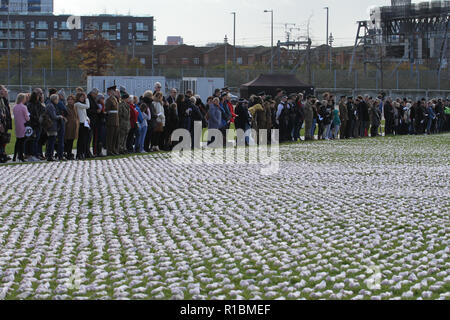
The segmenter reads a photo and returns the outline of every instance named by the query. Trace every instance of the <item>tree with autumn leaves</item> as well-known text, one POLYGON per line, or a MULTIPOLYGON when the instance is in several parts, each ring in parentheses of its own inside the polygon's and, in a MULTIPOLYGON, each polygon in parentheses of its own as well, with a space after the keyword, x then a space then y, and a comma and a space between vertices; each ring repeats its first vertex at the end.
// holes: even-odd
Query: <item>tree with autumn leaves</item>
POLYGON ((100 31, 94 30, 86 33, 83 41, 78 44, 77 51, 80 55, 81 60, 80 67, 84 72, 86 76, 100 76, 105 75, 108 70, 113 66, 113 62, 115 55, 115 48, 108 40, 104 39, 100 31))

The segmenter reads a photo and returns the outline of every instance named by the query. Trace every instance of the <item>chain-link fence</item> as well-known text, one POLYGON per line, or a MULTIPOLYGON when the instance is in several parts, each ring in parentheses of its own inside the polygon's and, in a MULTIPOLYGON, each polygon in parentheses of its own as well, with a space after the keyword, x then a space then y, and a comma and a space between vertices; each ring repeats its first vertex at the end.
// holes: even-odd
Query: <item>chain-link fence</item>
MULTIPOLYGON (((340 88, 346 88, 352 90, 401 90, 438 91, 450 89, 450 70, 446 69, 441 72, 417 70, 387 70, 383 72, 372 70, 366 73, 360 70, 350 72, 346 70, 312 70, 310 74, 304 71, 296 72, 297 77, 305 83, 309 83, 319 89, 324 88, 331 89, 335 91, 340 88)), ((163 76, 167 79, 180 79, 184 77, 225 77, 227 86, 237 89, 242 85, 254 79, 262 73, 269 73, 268 69, 239 69, 231 67, 227 68, 205 68, 201 67, 193 68, 184 67, 174 68, 157 68, 153 69, 133 69, 111 70, 105 75, 130 76, 163 76)), ((63 87, 67 88, 86 87, 86 77, 80 69, 51 70, 47 69, 13 69, 9 71, 4 69, 0 70, 0 82, 10 87, 24 88, 39 87, 46 88, 55 87, 59 88, 63 87)), ((292 70, 276 70, 277 73, 290 73, 292 70)))

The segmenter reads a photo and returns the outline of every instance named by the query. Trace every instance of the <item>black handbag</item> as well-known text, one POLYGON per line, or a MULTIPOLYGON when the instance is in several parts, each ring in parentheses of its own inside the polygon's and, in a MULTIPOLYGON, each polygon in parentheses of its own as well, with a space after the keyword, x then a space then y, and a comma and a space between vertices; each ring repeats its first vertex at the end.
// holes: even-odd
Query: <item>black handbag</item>
POLYGON ((9 133, 3 133, 1 134, 0 135, 0 144, 4 144, 3 145, 7 144, 11 142, 11 134, 9 133))

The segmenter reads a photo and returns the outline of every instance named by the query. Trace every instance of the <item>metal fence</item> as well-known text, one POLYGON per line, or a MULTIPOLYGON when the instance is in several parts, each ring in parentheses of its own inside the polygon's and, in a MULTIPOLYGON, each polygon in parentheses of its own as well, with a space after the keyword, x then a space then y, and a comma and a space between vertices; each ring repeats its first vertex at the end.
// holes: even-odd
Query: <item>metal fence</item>
MULTIPOLYGON (((437 91, 450 90, 450 69, 442 72, 432 71, 387 70, 382 73, 378 71, 370 71, 366 73, 357 70, 350 73, 346 70, 312 70, 310 77, 305 71, 297 71, 296 76, 305 83, 310 83, 317 88, 326 88, 337 92, 339 88, 346 88, 350 90, 361 90, 361 89, 378 91, 382 90, 394 90, 437 91)), ((36 69, 14 69, 9 72, 3 69, 0 73, 0 83, 8 86, 26 89, 34 87, 51 88, 49 87, 66 88, 72 92, 77 86, 86 87, 86 80, 82 71, 69 69, 60 70, 36 69)), ((262 73, 268 73, 268 69, 236 69, 231 67, 226 70, 218 68, 157 68, 153 69, 128 69, 108 71, 106 75, 135 76, 164 76, 168 79, 180 79, 184 77, 225 77, 227 85, 237 90, 242 84, 251 81, 262 73)), ((276 73, 290 73, 290 70, 277 70, 276 73)))

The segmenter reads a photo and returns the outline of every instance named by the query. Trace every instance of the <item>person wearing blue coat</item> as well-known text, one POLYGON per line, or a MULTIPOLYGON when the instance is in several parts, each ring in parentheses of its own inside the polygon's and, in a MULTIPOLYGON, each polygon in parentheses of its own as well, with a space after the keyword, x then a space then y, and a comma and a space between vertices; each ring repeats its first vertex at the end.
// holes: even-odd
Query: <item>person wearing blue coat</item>
POLYGON ((429 102, 427 109, 427 134, 430 135, 431 133, 431 128, 433 120, 436 118, 436 115, 433 109, 433 106, 431 102, 429 102))
MULTIPOLYGON (((224 126, 222 115, 222 112, 220 104, 219 98, 214 98, 210 104, 209 105, 209 109, 207 114, 208 124, 208 130, 221 130, 224 126)), ((211 132, 209 132, 208 135, 208 145, 209 145, 214 142, 215 138, 215 137, 211 136, 211 132)))

